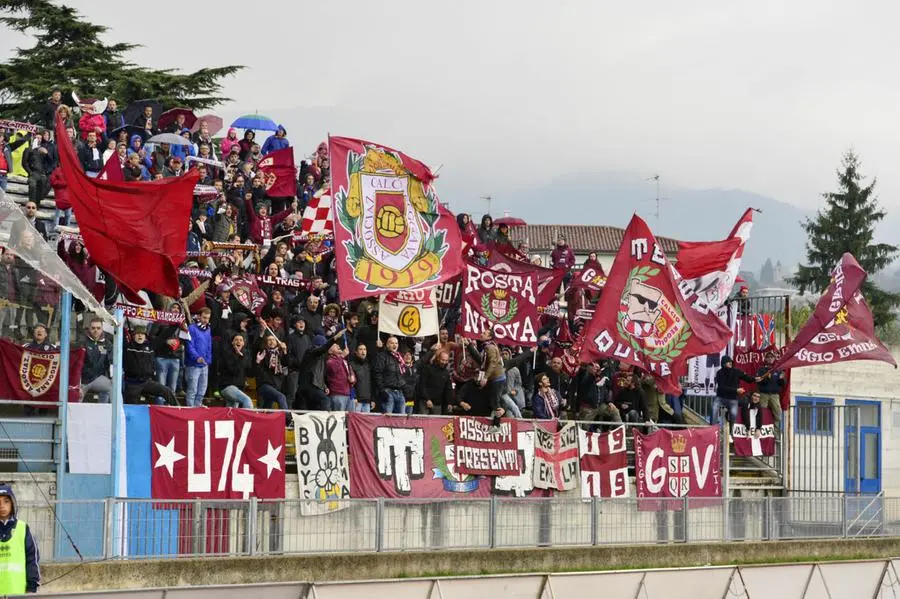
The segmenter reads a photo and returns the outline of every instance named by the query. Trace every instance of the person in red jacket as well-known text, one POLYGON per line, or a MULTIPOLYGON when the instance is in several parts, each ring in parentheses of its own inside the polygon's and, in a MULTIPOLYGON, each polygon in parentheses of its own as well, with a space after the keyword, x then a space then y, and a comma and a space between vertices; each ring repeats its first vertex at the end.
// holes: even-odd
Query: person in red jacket
POLYGON ((567 245, 566 238, 560 234, 558 239, 556 248, 551 252, 550 261, 551 268, 563 268, 568 271, 563 280, 564 285, 568 286, 572 276, 571 270, 575 265, 575 258, 574 251, 567 245))
POLYGON ((70 223, 72 215, 72 207, 69 198, 68 185, 65 179, 61 168, 58 167, 52 171, 50 178, 50 184, 54 192, 55 205, 54 224, 54 231, 60 225, 63 217, 65 218, 65 226, 70 223))
POLYGON ((256 209, 252 200, 245 203, 249 228, 249 237, 255 243, 259 245, 263 245, 265 241, 271 240, 274 229, 293 212, 296 207, 296 199, 292 205, 276 215, 269 216, 267 205, 261 205, 256 209))
POLYGON ((98 140, 105 138, 106 134, 106 120, 104 114, 108 104, 107 100, 99 100, 92 98, 86 98, 80 99, 73 92, 73 98, 79 105, 83 114, 79 120, 78 125, 82 138, 86 140, 88 133, 92 132, 96 133, 98 140))
POLYGON ((352 387, 356 384, 356 377, 346 358, 349 350, 343 349, 336 343, 328 349, 328 355, 325 365, 325 379, 330 402, 330 411, 347 411, 351 404, 352 387))

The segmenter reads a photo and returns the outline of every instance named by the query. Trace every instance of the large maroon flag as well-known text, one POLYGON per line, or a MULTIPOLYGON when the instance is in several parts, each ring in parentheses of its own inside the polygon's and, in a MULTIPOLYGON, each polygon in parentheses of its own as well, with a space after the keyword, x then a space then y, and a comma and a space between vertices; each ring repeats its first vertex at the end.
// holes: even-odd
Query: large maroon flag
POLYGON ((453 278, 463 269, 461 234, 454 215, 441 205, 432 183, 435 176, 425 164, 389 147, 358 139, 329 137, 332 181, 336 268, 341 299, 345 301, 403 289, 421 289, 435 286, 453 278))
MULTIPOLYGON (((4 339, 0 339, 0 398, 24 401, 59 401, 59 386, 60 354, 59 350, 45 352, 27 349, 4 339)), ((69 374, 69 401, 79 401, 79 387, 85 352, 84 348, 70 351, 69 374)))
POLYGON ((285 495, 284 415, 280 413, 262 413, 249 410, 227 408, 183 409, 154 406, 150 408, 151 456, 151 481, 152 497, 158 499, 246 499, 250 497, 281 500, 285 495))
POLYGON ((294 161, 293 147, 286 147, 269 154, 258 163, 258 167, 264 178, 266 193, 269 197, 293 197, 296 193, 296 169, 294 161))
POLYGON ((67 135, 63 121, 57 118, 56 129, 61 168, 69 189, 69 195, 85 245, 93 261, 133 295, 139 290, 144 289, 173 297, 180 297, 177 267, 184 261, 194 187, 199 177, 195 170, 183 176, 150 182, 113 182, 89 178, 84 174, 74 148, 67 135))
POLYGON ((731 336, 731 331, 701 299, 671 265, 646 223, 635 214, 628 226, 592 320, 587 327, 580 357, 583 363, 609 357, 634 365, 651 373, 661 384, 664 391, 674 393, 680 392, 679 377, 686 373, 688 359, 694 356, 716 353, 724 348, 731 336))
POLYGON ((821 296, 812 315, 793 341, 773 366, 774 370, 855 360, 875 360, 897 365, 891 353, 876 336, 871 311, 859 290, 866 279, 867 274, 850 253, 845 253, 832 272, 830 284, 821 296))
POLYGON ((601 264, 596 261, 588 261, 583 265, 582 269, 575 274, 571 280, 570 287, 576 289, 583 288, 593 292, 602 291, 607 281, 607 277, 601 264))

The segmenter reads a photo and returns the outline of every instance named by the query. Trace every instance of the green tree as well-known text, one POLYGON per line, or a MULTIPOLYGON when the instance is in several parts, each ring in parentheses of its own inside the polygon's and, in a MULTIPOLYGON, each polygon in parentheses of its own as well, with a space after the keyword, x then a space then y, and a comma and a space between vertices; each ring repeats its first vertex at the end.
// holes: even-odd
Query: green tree
MULTIPOLYGON (((844 252, 850 252, 868 274, 873 275, 889 265, 898 254, 897 246, 881 243, 873 243, 875 227, 885 216, 885 211, 880 208, 874 193, 876 179, 863 188, 864 179, 860 173, 860 160, 853 151, 848 151, 842 159, 842 169, 837 172, 839 191, 824 193, 825 205, 814 218, 807 218, 802 225, 808 236, 807 246, 807 265, 801 265, 791 281, 803 293, 808 290, 819 294, 830 284, 830 273, 844 252)), ((900 294, 890 293, 879 288, 869 278, 861 289, 871 307, 876 325, 886 325, 894 320, 892 308, 900 302, 900 294)))
POLYGON ((154 70, 133 64, 126 59, 127 53, 138 46, 126 43, 107 44, 101 38, 109 28, 88 22, 73 8, 55 4, 49 0, 0 0, 0 23, 13 30, 35 36, 36 44, 29 48, 17 48, 12 58, 0 64, 0 113, 6 117, 27 120, 35 118, 53 89, 60 88, 67 103, 73 90, 84 97, 114 97, 122 107, 133 101, 146 98, 158 99, 166 108, 181 106, 197 110, 212 107, 229 99, 220 95, 222 87, 221 80, 244 67, 234 65, 201 69, 192 73, 182 73, 173 69, 154 70))

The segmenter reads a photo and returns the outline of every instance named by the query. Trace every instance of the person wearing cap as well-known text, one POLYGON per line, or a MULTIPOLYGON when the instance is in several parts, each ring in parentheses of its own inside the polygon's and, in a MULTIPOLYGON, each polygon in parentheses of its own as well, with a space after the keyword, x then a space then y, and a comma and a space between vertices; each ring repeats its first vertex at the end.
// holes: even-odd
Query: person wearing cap
POLYGON ((182 157, 175 155, 169 157, 168 164, 163 170, 163 177, 166 178, 178 177, 184 174, 182 157))
POLYGON ((27 523, 17 518, 17 503, 12 488, 7 484, 0 484, 0 596, 19 595, 27 593, 36 593, 40 584, 40 557, 37 543, 27 523))
POLYGON ((773 416, 773 423, 775 427, 776 433, 780 430, 780 426, 782 410, 780 397, 782 390, 786 383, 783 371, 773 371, 772 368, 776 360, 776 353, 771 351, 766 353, 765 358, 765 364, 757 371, 756 376, 757 388, 760 395, 760 406, 764 408, 768 407, 773 416))
POLYGON ((126 346, 123 366, 124 374, 124 384, 123 397, 126 404, 138 404, 150 397, 157 398, 157 403, 160 403, 158 398, 163 398, 168 405, 177 405, 174 394, 170 389, 156 380, 155 358, 153 349, 148 341, 146 326, 135 326, 132 333, 132 339, 126 346))
POLYGON ((722 357, 720 370, 716 373, 716 396, 713 402, 712 424, 719 424, 721 406, 727 407, 728 411, 727 416, 728 420, 732 425, 736 420, 739 403, 739 396, 744 395, 744 389, 740 386, 740 382, 754 383, 756 379, 735 368, 731 357, 726 355, 722 357))

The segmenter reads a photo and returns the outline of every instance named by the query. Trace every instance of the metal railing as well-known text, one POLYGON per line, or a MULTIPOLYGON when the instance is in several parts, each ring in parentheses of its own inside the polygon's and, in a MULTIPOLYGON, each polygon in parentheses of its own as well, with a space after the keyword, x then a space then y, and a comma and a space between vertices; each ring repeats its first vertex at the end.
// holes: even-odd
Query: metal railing
POLYGON ((43 560, 57 561, 123 559, 304 554, 314 553, 420 551, 441 549, 675 543, 888 537, 900 536, 900 499, 880 496, 639 499, 579 499, 575 498, 434 500, 348 499, 328 502, 328 513, 309 517, 311 501, 295 499, 272 501, 168 501, 141 499, 120 499, 20 504, 20 518, 28 523, 40 546, 43 560))

